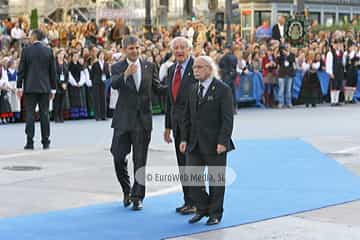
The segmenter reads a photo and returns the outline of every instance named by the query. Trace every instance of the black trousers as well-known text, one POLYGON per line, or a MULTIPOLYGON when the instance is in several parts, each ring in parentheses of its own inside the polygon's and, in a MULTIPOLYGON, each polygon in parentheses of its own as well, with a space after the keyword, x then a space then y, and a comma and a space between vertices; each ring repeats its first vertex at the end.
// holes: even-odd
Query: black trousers
POLYGON ((219 155, 209 155, 200 153, 200 152, 197 146, 193 151, 188 153, 188 160, 191 166, 198 166, 195 171, 193 167, 187 174, 192 179, 191 182, 190 193, 199 214, 205 215, 216 218, 221 219, 223 214, 223 208, 225 189, 225 175, 226 157, 226 153, 219 155), (206 166, 208 166, 208 178, 198 178, 193 176, 203 176, 204 171, 206 166), (205 180, 207 179, 209 183, 209 194, 206 190, 205 180))
MULTIPOLYGON (((180 147, 181 140, 179 134, 175 134, 180 132, 180 129, 175 129, 175 131, 173 131, 174 137, 174 141, 176 153, 177 163, 179 168, 179 172, 183 177, 185 174, 185 167, 187 164, 186 159, 186 155, 180 152, 179 145, 180 147)), ((181 178, 181 182, 184 196, 184 203, 187 205, 193 206, 194 204, 191 198, 190 193, 190 188, 187 183, 186 184, 183 178, 181 178)))
POLYGON ((39 106, 39 110, 41 130, 42 144, 50 144, 49 136, 50 138, 50 130, 49 107, 49 93, 25 93, 24 97, 25 97, 26 122, 25 132, 27 137, 28 143, 32 144, 35 131, 34 127, 35 121, 34 114, 37 103, 39 106))
POLYGON ((98 120, 107 118, 106 117, 106 105, 105 88, 105 84, 95 84, 93 87, 93 93, 95 109, 95 118, 98 120))
POLYGON ((132 200, 143 200, 145 196, 145 168, 147 160, 148 146, 150 142, 151 132, 143 129, 138 129, 124 133, 115 128, 111 147, 111 152, 114 158, 114 163, 116 175, 124 193, 125 194, 130 194, 132 200), (130 186, 130 178, 128 172, 128 160, 126 157, 130 152, 132 146, 134 173, 134 183, 131 189, 130 186))
POLYGON ((57 121, 63 121, 64 119, 64 115, 63 117, 64 112, 65 98, 65 93, 63 92, 58 92, 55 94, 54 105, 54 111, 53 109, 54 116, 54 120, 57 121))

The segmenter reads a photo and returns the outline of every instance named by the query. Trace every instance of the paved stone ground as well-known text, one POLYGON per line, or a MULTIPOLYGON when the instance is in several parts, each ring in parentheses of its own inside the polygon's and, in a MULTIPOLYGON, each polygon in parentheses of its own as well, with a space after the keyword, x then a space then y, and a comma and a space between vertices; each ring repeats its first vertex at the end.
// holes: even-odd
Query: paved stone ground
MULTIPOLYGON (((8 217, 77 207, 107 202, 122 201, 121 192, 113 171, 112 159, 109 150, 112 134, 110 127, 110 121, 102 122, 87 121, 70 121, 63 124, 52 124, 52 150, 42 151, 39 136, 36 141, 36 151, 28 152, 22 150, 25 138, 24 133, 24 124, 0 126, 0 135, 2 139, 0 146, 0 217, 8 217), (37 171, 7 171, 2 168, 21 165, 42 167, 37 171)), ((300 138, 312 144, 324 153, 329 155, 338 161, 351 171, 360 175, 360 109, 358 105, 335 108, 324 106, 313 109, 308 109, 301 107, 283 110, 241 109, 235 120, 234 138, 239 139, 287 138, 300 138)), ((203 240, 208 239, 231 239, 258 240, 262 239, 307 240, 322 240, 326 239, 343 240, 360 240, 360 201, 348 204, 272 220, 175 239, 203 240)), ((164 143, 162 139, 163 125, 163 116, 154 116, 154 128, 149 156, 149 165, 163 165, 176 166, 176 161, 172 146, 164 143)), ((179 190, 179 186, 174 185, 165 190, 149 186, 148 191, 149 196, 168 193, 179 190)), ((40 134, 38 125, 35 133, 40 134)))

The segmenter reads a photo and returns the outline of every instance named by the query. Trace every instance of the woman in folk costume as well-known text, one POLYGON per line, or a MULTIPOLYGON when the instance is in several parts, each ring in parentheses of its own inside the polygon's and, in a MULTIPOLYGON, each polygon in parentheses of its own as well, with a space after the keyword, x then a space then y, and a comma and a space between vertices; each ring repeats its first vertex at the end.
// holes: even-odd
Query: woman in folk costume
POLYGON ((315 105, 320 103, 321 96, 321 92, 320 83, 317 75, 317 71, 321 70, 322 66, 321 65, 321 55, 318 51, 317 53, 311 53, 308 58, 309 62, 309 68, 305 73, 303 81, 301 98, 304 102, 307 108, 310 104, 313 108, 317 106, 315 105))
POLYGON ((333 48, 329 51, 328 52, 326 56, 326 71, 330 76, 330 85, 331 89, 330 93, 331 101, 331 106, 338 106, 340 105, 339 100, 340 92, 342 88, 343 82, 345 78, 345 70, 344 66, 345 64, 343 51, 341 49, 341 44, 342 44, 340 40, 336 40, 333 44, 333 48))
POLYGON ((345 104, 346 103, 354 103, 354 99, 353 98, 356 88, 358 79, 358 63, 360 59, 359 58, 356 53, 356 45, 352 42, 350 42, 348 51, 345 54, 346 63, 345 67, 346 71, 346 85, 344 89, 345 104))
POLYGON ((92 80, 90 76, 91 67, 93 62, 93 60, 91 56, 88 48, 83 48, 82 55, 84 62, 83 69, 82 73, 86 80, 85 81, 86 101, 87 105, 88 115, 89 118, 93 118, 95 116, 95 112, 93 92, 93 85, 92 80))
POLYGON ((64 122, 64 117, 65 99, 68 83, 69 73, 68 69, 68 65, 65 61, 64 56, 65 58, 65 52, 64 50, 60 50, 57 54, 56 59, 56 69, 57 75, 56 79, 57 85, 56 93, 54 101, 54 121, 58 123, 63 122, 64 122))
POLYGON ((17 63, 14 59, 10 59, 8 62, 7 67, 8 65, 7 71, 8 83, 11 90, 8 92, 9 98, 9 102, 11 107, 11 111, 13 112, 12 122, 14 122, 20 120, 21 116, 21 99, 16 95, 16 91, 17 71, 17 63))
POLYGON ((85 83, 85 79, 81 77, 81 73, 84 67, 80 64, 79 59, 79 53, 73 53, 72 60, 69 65, 69 86, 70 112, 70 117, 73 119, 78 119, 87 115, 86 104, 85 106, 82 97, 82 93, 81 89, 85 83))
POLYGON ((7 75, 7 71, 1 64, 0 66, 0 124, 5 124, 9 122, 13 116, 13 115, 9 101, 9 96, 8 92, 12 90, 9 84, 7 75))
POLYGON ((88 118, 89 116, 89 112, 87 100, 88 90, 90 88, 92 88, 92 84, 90 80, 90 77, 88 69, 85 64, 85 61, 83 57, 80 57, 79 59, 79 63, 82 67, 80 75, 80 80, 81 86, 80 90, 81 98, 81 104, 82 108, 80 112, 80 117, 84 118, 88 118))

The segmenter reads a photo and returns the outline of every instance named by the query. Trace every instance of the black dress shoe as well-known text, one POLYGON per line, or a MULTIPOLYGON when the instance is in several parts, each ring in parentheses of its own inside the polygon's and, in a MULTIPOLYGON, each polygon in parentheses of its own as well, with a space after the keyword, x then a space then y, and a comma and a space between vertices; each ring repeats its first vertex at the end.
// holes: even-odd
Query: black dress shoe
POLYGON ((195 223, 199 221, 204 217, 206 216, 201 214, 196 214, 196 215, 192 217, 189 221, 190 225, 191 224, 195 223))
POLYGON ((185 204, 181 206, 176 208, 176 212, 180 213, 183 209, 184 209, 188 206, 185 204))
POLYGON ((140 200, 133 200, 133 203, 132 210, 137 211, 142 209, 143 207, 142 201, 140 200))
POLYGON ((220 220, 217 218, 210 217, 207 222, 206 225, 215 225, 220 223, 220 220))
POLYGON ((34 145, 32 144, 27 143, 24 147, 24 150, 34 150, 34 145))
POLYGON ((44 144, 43 145, 43 149, 46 150, 50 148, 50 144, 48 143, 44 144))
POLYGON ((181 210, 180 213, 183 215, 188 215, 196 213, 196 207, 187 206, 181 210))
POLYGON ((125 208, 128 207, 131 203, 130 195, 128 194, 124 194, 123 204, 125 208))

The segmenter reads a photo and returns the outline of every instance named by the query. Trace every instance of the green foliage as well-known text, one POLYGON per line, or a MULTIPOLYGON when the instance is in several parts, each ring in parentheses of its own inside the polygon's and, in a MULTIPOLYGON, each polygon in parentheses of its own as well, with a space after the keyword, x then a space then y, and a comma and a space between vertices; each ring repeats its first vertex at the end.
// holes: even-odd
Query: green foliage
POLYGON ((31 11, 30 22, 30 29, 37 29, 38 27, 38 12, 36 8, 31 11))
POLYGON ((125 6, 124 2, 122 1, 124 0, 113 0, 114 4, 115 7, 118 8, 124 8, 125 6))

